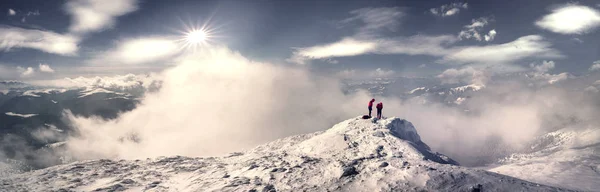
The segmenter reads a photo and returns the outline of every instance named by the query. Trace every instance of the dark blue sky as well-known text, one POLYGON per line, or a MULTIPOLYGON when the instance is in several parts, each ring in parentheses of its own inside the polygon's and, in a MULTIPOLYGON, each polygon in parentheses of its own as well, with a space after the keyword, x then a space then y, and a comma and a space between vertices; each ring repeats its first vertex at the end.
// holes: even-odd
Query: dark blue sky
MULTIPOLYGON (((0 71, 0 79, 20 79, 53 78, 67 76, 137 73, 160 70, 174 53, 167 51, 164 56, 141 61, 123 62, 115 54, 131 40, 185 36, 186 26, 207 24, 210 31, 210 44, 223 45, 251 59, 268 62, 292 65, 304 65, 316 70, 337 73, 341 71, 369 72, 379 68, 397 75, 422 76, 435 76, 449 69, 462 69, 470 67, 502 73, 498 68, 516 68, 510 71, 534 70, 529 66, 541 64, 545 61, 554 61, 555 66, 548 71, 555 73, 585 74, 591 72, 590 68, 595 61, 600 60, 600 37, 597 26, 600 22, 596 17, 600 8, 595 1, 566 2, 555 0, 426 1, 417 0, 397 1, 388 0, 358 1, 236 0, 205 1, 187 0, 125 0, 123 5, 110 6, 112 1, 82 0, 4 0, 0 5, 0 18, 0 71), (54 34, 73 39, 71 49, 53 45, 64 40, 52 38, 54 34), (43 73, 39 67, 40 63, 49 65, 55 72, 43 73), (467 28, 476 20, 485 22, 482 26, 467 28), (571 17, 567 14, 583 10, 587 13, 571 17), (32 68, 36 75, 23 75, 28 67, 32 68), (492 29, 496 32, 492 38, 486 41, 485 37, 492 29), (354 50, 357 43, 369 47, 362 50, 354 50), (525 36, 537 36, 532 39, 514 42, 525 36), (573 26, 565 26, 564 16, 567 23, 577 23, 573 26), (459 35, 463 30, 467 36, 459 35), (15 33, 24 35, 16 38, 15 33), (545 24, 535 24, 546 20, 545 24)), ((153 55, 153 49, 148 53, 136 53, 153 55)))

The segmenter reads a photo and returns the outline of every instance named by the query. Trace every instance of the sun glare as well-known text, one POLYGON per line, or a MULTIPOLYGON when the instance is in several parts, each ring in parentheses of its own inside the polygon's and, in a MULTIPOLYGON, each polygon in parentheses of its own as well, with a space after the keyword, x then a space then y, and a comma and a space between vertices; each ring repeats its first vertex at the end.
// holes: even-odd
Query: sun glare
POLYGON ((175 30, 182 36, 177 40, 180 44, 182 49, 185 49, 191 51, 196 51, 211 45, 220 38, 218 30, 219 26, 211 26, 208 19, 204 24, 199 25, 198 23, 181 21, 184 27, 183 29, 179 30, 175 30))
POLYGON ((199 44, 205 42, 207 38, 207 34, 205 31, 201 30, 193 30, 189 32, 188 32, 186 36, 186 41, 191 44, 199 44))

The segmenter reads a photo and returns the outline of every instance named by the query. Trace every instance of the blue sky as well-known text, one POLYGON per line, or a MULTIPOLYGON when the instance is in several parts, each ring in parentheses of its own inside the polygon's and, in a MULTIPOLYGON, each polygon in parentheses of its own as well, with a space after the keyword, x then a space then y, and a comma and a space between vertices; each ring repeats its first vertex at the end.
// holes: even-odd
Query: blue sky
MULTIPOLYGON (((374 77, 408 76, 446 78, 457 78, 483 71, 495 74, 526 72, 539 72, 549 78, 554 78, 563 73, 570 75, 583 75, 597 72, 600 67, 600 1, 574 1, 570 2, 550 0, 542 1, 533 0, 447 1, 390 1, 386 0, 370 1, 280 1, 258 0, 254 1, 130 0, 109 1, 103 0, 5 0, 0 5, 0 71, 0 79, 13 79, 24 80, 150 72, 159 71, 171 65, 179 53, 189 51, 181 42, 191 27, 199 28, 204 25, 209 34, 207 44, 225 46, 253 60, 279 64, 307 67, 313 70, 343 77, 365 76, 374 77)), ((197 49, 211 49, 204 45, 197 49)))

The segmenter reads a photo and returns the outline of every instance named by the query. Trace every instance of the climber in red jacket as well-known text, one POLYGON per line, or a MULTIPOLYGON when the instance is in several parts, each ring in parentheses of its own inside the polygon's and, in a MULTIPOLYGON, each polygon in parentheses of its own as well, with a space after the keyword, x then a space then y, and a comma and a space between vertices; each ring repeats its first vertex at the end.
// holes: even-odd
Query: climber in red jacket
POLYGON ((369 101, 368 106, 369 113, 369 117, 371 117, 372 107, 375 100, 374 97, 373 99, 369 101))
POLYGON ((383 106, 382 102, 380 102, 376 105, 377 113, 377 118, 380 119, 381 119, 382 115, 382 110, 383 106))

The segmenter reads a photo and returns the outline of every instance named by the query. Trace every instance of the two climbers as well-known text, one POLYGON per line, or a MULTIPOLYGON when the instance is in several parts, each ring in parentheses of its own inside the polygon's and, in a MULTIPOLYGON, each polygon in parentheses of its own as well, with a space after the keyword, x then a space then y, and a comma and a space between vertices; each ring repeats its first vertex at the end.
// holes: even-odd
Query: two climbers
MULTIPOLYGON (((383 105, 382 102, 380 102, 376 105, 377 113, 377 118, 380 119, 381 119, 383 105)), ((370 100, 368 104, 369 115, 367 116, 371 117, 372 108, 373 104, 375 101, 374 97, 373 99, 370 100)))

